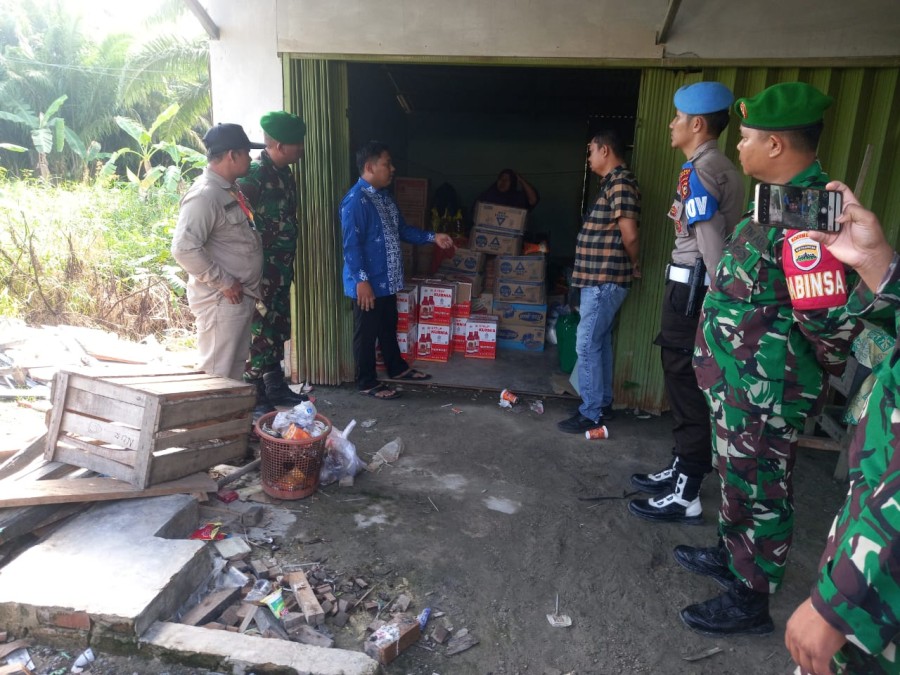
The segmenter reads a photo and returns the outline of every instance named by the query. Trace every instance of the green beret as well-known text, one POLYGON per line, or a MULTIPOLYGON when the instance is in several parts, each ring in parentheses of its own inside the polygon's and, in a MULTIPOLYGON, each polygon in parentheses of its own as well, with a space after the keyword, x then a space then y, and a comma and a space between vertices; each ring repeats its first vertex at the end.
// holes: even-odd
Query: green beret
POLYGON ((741 119, 741 125, 751 128, 766 130, 785 130, 806 127, 823 120, 825 110, 832 104, 833 99, 809 84, 798 82, 774 84, 751 98, 739 98, 733 107, 741 119))
POLYGON ((298 144, 303 143, 306 129, 305 124, 301 118, 285 111, 274 111, 266 114, 260 119, 260 124, 264 132, 273 139, 283 144, 298 144))

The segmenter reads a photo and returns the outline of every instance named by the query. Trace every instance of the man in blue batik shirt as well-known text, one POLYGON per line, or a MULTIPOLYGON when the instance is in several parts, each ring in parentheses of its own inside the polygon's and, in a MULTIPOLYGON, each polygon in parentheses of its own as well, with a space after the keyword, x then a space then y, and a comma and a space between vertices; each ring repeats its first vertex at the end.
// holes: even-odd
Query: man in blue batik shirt
POLYGON ((375 342, 379 342, 389 378, 416 381, 431 379, 429 375, 411 368, 401 356, 396 334, 398 319, 395 294, 403 287, 403 275, 400 240, 415 244, 435 243, 445 249, 454 246, 448 234, 429 232, 407 225, 387 189, 393 179, 395 170, 388 147, 378 141, 369 141, 358 150, 355 160, 361 177, 343 199, 340 206, 344 255, 343 278, 345 295, 354 299, 354 349, 357 385, 361 393, 385 400, 399 397, 399 392, 377 381, 375 361, 375 342))

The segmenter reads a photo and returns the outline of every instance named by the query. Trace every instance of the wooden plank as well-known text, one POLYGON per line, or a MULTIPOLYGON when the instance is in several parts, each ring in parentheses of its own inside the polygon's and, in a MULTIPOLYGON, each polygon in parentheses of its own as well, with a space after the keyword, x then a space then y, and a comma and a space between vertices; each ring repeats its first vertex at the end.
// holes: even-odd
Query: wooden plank
POLYGON ((802 434, 798 436, 798 447, 832 451, 841 451, 843 445, 840 441, 832 438, 802 434))
MULTIPOLYGON (((97 456, 90 452, 80 448, 73 447, 60 443, 57 448, 55 454, 59 461, 76 466, 80 466, 117 479, 130 482, 134 473, 133 467, 121 464, 105 457, 97 456)), ((77 439, 66 439, 66 443, 78 444, 77 439)))
POLYGON ((161 409, 160 399, 156 397, 151 397, 144 409, 144 413, 134 466, 134 474, 130 482, 134 485, 140 487, 147 487, 151 481, 150 477, 151 465, 155 448, 155 440, 161 409))
POLYGON ((241 588, 237 587, 233 588, 227 588, 213 592, 207 596, 197 605, 186 612, 181 620, 182 624, 193 626, 201 625, 210 621, 222 613, 226 607, 232 603, 240 594, 241 588))
POLYGON ((184 493, 213 492, 218 488, 215 481, 205 474, 199 473, 181 479, 140 489, 115 479, 95 477, 72 480, 68 479, 39 481, 31 483, 15 483, 5 488, 0 498, 0 507, 28 506, 46 504, 105 501, 120 499, 128 499, 184 493))
POLYGON ((185 382, 177 381, 150 382, 139 385, 141 390, 150 395, 165 397, 203 393, 216 392, 223 393, 248 388, 252 386, 239 381, 219 377, 209 376, 201 380, 185 382))
POLYGON ((91 417, 115 421, 131 427, 138 428, 141 422, 143 414, 143 405, 136 405, 116 398, 112 398, 80 389, 70 389, 67 405, 68 410, 84 414, 91 417))
POLYGON ((249 415, 255 406, 256 400, 255 392, 251 390, 244 394, 236 395, 220 396, 216 395, 199 397, 195 400, 186 400, 175 402, 167 400, 163 401, 159 427, 160 431, 178 428, 193 422, 224 418, 236 414, 245 413, 249 415))
POLYGON ((107 381, 113 381, 117 384, 134 388, 143 391, 148 391, 142 385, 166 382, 183 382, 186 384, 208 380, 211 376, 201 371, 194 372, 177 372, 161 374, 150 373, 135 375, 127 375, 108 377, 102 378, 107 381))
POLYGON ((174 452, 170 451, 165 451, 156 455, 153 460, 150 471, 150 485, 173 480, 188 473, 205 470, 213 466, 242 458, 246 455, 248 438, 246 434, 219 445, 188 449, 180 449, 174 452))
POLYGON ((87 392, 108 398, 120 400, 142 408, 149 396, 144 392, 107 381, 98 377, 87 376, 81 374, 69 373, 68 386, 74 388, 81 389, 87 392))
POLYGON ((62 416, 65 408, 65 399, 67 391, 69 374, 65 371, 60 371, 54 379, 52 391, 53 408, 51 410, 50 421, 48 425, 47 442, 44 454, 46 459, 51 462, 54 458, 54 454, 56 449, 62 416))
POLYGON ((137 450, 142 431, 133 427, 123 426, 117 423, 86 416, 70 411, 63 412, 61 424, 61 431, 101 441, 128 450, 137 450))
POLYGON ((154 444, 156 452, 174 447, 186 447, 198 442, 208 441, 215 438, 222 439, 239 434, 249 434, 251 426, 251 417, 229 420, 157 437, 154 444))
POLYGON ((23 648, 29 648, 32 644, 32 640, 25 638, 27 639, 20 639, 0 645, 0 659, 3 659, 13 652, 23 648))
POLYGON ((0 465, 0 480, 4 479, 17 473, 44 454, 47 443, 47 434, 45 433, 32 441, 24 448, 0 465))
POLYGON ((0 515, 0 545, 4 544, 29 533, 85 510, 89 505, 85 503, 74 503, 72 504, 50 504, 27 507, 7 508, 0 515))
POLYGON ((285 575, 285 581, 287 581, 300 609, 309 625, 319 625, 325 622, 325 614, 312 589, 305 574, 302 569, 285 575))

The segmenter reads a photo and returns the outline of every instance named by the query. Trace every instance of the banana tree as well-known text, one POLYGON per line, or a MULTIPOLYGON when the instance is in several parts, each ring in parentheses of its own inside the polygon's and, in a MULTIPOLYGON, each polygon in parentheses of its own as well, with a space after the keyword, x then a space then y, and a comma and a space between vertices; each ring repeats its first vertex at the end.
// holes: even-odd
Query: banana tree
POLYGON ((154 137, 161 127, 176 115, 179 109, 178 104, 172 104, 154 120, 149 129, 145 129, 138 121, 127 117, 117 116, 115 120, 119 127, 136 141, 138 148, 122 148, 112 153, 100 174, 101 178, 111 176, 116 172, 118 162, 121 158, 132 157, 137 160, 137 171, 128 166, 124 167, 129 181, 137 186, 142 194, 146 194, 149 189, 161 181, 164 189, 168 191, 175 191, 181 183, 185 171, 203 167, 206 163, 206 156, 197 151, 170 141, 154 141, 154 137), (167 166, 157 163, 161 152, 173 163, 167 166))
MULTIPOLYGON (((17 111, 0 111, 0 118, 25 127, 29 129, 34 150, 37 156, 36 168, 44 180, 51 178, 48 157, 52 152, 61 153, 67 144, 74 153, 84 160, 87 151, 83 143, 76 133, 67 127, 63 118, 56 114, 68 97, 63 95, 52 102, 45 111, 36 114, 25 105, 20 105, 17 111)), ((4 149, 15 150, 22 147, 9 144, 3 144, 4 149)))

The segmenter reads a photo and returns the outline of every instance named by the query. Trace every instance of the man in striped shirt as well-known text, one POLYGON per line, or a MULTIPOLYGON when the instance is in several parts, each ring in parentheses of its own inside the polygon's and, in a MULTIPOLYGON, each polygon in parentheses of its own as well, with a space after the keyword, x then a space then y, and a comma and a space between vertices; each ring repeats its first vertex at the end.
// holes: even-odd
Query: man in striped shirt
POLYGON ((630 288, 632 278, 640 278, 638 225, 640 214, 640 190, 635 176, 624 164, 625 145, 616 131, 608 130, 595 135, 589 145, 589 164, 592 172, 601 177, 599 194, 578 235, 572 285, 581 290, 580 317, 576 340, 578 386, 583 403, 573 416, 558 423, 558 428, 565 433, 581 433, 604 424, 611 414, 612 396, 612 328, 615 317, 630 288))

